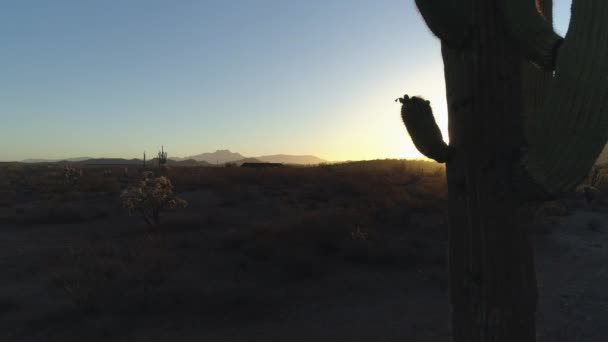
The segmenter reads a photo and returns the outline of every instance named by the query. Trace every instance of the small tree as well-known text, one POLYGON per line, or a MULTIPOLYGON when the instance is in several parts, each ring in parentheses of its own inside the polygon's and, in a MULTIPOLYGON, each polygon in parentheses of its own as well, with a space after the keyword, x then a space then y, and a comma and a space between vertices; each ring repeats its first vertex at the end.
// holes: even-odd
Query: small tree
POLYGON ((173 187, 171 182, 166 176, 154 177, 154 173, 148 171, 143 173, 143 179, 138 186, 129 188, 122 193, 121 198, 122 206, 127 209, 131 215, 137 215, 142 217, 149 226, 153 227, 160 223, 160 213, 165 210, 184 208, 188 205, 186 201, 176 196, 173 192, 173 187))

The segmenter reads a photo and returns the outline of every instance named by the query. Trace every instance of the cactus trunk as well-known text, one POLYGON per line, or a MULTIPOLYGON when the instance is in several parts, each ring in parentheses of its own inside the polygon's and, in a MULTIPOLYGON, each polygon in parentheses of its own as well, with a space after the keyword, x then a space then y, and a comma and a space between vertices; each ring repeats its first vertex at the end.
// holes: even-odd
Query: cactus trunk
POLYGON ((449 266, 453 342, 468 342, 530 342, 535 341, 536 282, 532 250, 525 227, 517 215, 520 201, 510 188, 512 164, 516 161, 524 144, 522 87, 523 83, 522 57, 510 47, 493 1, 474 1, 471 12, 473 26, 480 28, 472 33, 469 49, 452 49, 444 44, 443 51, 448 106, 450 143, 454 150, 446 165, 449 190, 449 266))
POLYGON ((533 342, 535 338, 536 285, 533 255, 524 220, 519 214, 522 203, 571 190, 584 179, 608 140, 608 32, 603 24, 608 20, 608 0, 574 0, 570 27, 565 40, 554 33, 551 24, 552 0, 415 0, 427 24, 442 41, 448 108, 450 146, 444 143, 427 100, 405 96, 401 99, 403 120, 416 146, 426 156, 441 162, 446 161, 449 192, 449 271, 453 342, 533 342))
POLYGON ((571 26, 565 41, 552 31, 552 0, 415 0, 430 30, 441 39, 448 107, 450 146, 445 145, 438 131, 428 101, 406 96, 402 99, 402 116, 412 139, 422 153, 440 162, 446 161, 449 192, 449 266, 452 334, 454 342, 535 342, 536 283, 533 254, 524 218, 520 213, 521 203, 538 195, 557 194, 571 189, 583 180, 608 139, 608 32, 602 25, 608 18, 608 3, 604 0, 574 0, 571 26))

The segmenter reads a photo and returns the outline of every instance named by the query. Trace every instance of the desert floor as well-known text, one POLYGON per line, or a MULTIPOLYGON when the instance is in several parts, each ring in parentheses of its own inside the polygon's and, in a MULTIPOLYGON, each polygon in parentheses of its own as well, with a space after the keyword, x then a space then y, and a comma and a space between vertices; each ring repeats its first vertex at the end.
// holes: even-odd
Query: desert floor
MULTIPOLYGON (((0 341, 432 341, 447 341, 449 337, 445 266, 446 223, 444 186, 438 173, 416 171, 416 178, 402 175, 411 171, 393 167, 363 171, 333 170, 324 183, 310 178, 303 172, 295 176, 286 171, 263 171, 273 182, 260 181, 254 169, 246 178, 232 178, 220 186, 175 181, 179 195, 190 203, 186 209, 164 214, 163 223, 152 232, 140 218, 130 216, 121 209, 115 192, 50 200, 30 193, 11 192, 15 200, 0 207, 0 341), (347 186, 367 182, 365 187, 347 186)), ((539 282, 538 341, 604 341, 608 331, 608 207, 601 203, 588 207, 579 197, 546 206, 533 230, 539 282)))

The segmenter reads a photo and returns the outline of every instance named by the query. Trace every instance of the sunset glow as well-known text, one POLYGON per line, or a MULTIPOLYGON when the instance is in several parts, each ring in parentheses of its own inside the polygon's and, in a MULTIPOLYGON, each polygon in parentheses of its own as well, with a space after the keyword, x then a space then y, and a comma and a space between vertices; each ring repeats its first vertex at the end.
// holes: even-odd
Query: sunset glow
MULTIPOLYGON (((322 1, 275 1, 253 2, 140 0, 121 2, 61 0, 52 2, 40 1, 8 2, 0 5, 3 80, 0 86, 0 112, 3 118, 0 160, 20 160, 28 158, 107 157, 139 157, 144 150, 154 151, 163 144, 173 156, 185 156, 225 148, 250 156, 281 153, 292 154, 313 154, 328 160, 420 157, 408 137, 399 117, 399 105, 393 101, 405 93, 422 95, 432 101, 439 124, 447 140, 447 119, 440 47, 416 11, 413 1, 389 0, 380 2, 322 1)), ((556 1, 556 22, 563 33, 567 20, 567 3, 556 1)))

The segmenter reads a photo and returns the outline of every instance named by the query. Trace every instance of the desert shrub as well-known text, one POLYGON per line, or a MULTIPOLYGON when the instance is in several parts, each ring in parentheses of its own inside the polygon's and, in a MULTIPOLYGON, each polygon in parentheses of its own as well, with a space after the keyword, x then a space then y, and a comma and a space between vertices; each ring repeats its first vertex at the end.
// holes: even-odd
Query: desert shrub
POLYGON ((83 174, 82 169, 77 168, 69 166, 65 166, 63 173, 64 177, 64 180, 66 184, 73 184, 71 185, 77 184, 79 180, 82 176, 83 174))
POLYGON ((183 208, 187 207, 187 202, 174 194, 171 181, 166 176, 157 177, 151 172, 143 172, 143 179, 138 186, 129 188, 122 193, 121 197, 121 201, 124 208, 129 210, 129 214, 141 216, 149 226, 157 226, 160 222, 160 213, 166 210, 172 209, 183 208))

